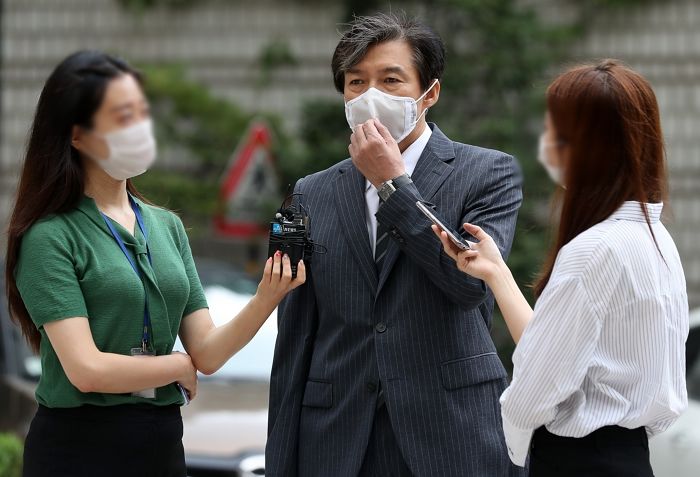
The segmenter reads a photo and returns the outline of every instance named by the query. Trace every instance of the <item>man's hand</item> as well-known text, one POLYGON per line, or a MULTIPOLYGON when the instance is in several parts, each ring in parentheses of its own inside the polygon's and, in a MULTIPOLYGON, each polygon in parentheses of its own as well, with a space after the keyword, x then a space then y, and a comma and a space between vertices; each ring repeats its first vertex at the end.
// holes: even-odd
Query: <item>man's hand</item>
POLYGON ((377 189, 385 182, 405 174, 405 165, 398 145, 389 132, 377 119, 371 119, 356 127, 352 135, 349 150, 353 162, 358 169, 377 189))

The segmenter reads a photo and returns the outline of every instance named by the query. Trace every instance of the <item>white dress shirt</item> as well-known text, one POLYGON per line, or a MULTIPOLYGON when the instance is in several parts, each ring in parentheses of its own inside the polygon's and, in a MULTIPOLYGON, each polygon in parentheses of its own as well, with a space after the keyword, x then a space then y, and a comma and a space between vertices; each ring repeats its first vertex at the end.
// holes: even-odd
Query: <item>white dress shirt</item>
POLYGON ((615 425, 631 429, 645 426, 649 437, 667 429, 687 406, 685 375, 685 343, 688 333, 688 304, 684 274, 675 244, 660 219, 663 204, 646 204, 659 250, 654 243, 639 202, 626 202, 611 217, 580 234, 559 251, 550 281, 536 304, 531 322, 527 325, 513 356, 514 369, 512 382, 501 397, 504 432, 511 460, 520 467, 525 465, 533 431, 543 425, 554 435, 581 438, 604 426, 615 425))
MULTIPOLYGON (((366 201, 366 220, 370 241, 371 247, 374 253, 376 242, 376 237, 377 223, 376 214, 378 210, 380 201, 377 188, 372 185, 369 181, 366 181, 365 199, 366 201)), ((402 154, 405 165, 406 173, 411 176, 432 134, 430 126, 426 124, 424 131, 402 154)))

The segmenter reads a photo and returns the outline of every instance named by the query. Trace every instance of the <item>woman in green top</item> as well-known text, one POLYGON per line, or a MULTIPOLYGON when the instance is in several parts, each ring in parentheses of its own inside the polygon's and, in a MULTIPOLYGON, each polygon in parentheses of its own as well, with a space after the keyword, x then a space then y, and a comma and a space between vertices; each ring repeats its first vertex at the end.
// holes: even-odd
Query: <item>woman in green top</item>
POLYGON ((299 263, 298 278, 292 280, 289 258, 278 255, 268 261, 256 295, 239 314, 222 327, 213 326, 182 222, 175 214, 144 202, 129 179, 146 171, 155 158, 155 143, 140 76, 124 62, 99 52, 79 52, 66 58, 48 78, 38 103, 10 225, 6 269, 7 289, 11 313, 32 346, 40 353, 43 372, 36 392, 39 408, 26 438, 24 476, 185 476, 180 405, 196 396, 197 370, 210 375, 249 342, 286 293, 305 282, 305 264, 299 263), (171 352, 178 334, 188 354, 171 352))

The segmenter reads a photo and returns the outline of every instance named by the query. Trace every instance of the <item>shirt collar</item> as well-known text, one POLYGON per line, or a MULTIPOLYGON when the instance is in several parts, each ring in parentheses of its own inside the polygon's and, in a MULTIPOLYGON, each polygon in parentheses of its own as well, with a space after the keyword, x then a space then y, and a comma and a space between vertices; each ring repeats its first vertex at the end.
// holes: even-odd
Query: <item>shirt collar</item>
MULTIPOLYGON (((405 165, 406 173, 412 175, 419 160, 432 134, 432 130, 427 123, 424 130, 421 134, 402 154, 405 165)), ((366 192, 373 186, 369 181, 366 181, 366 192)))
MULTIPOLYGON (((615 220, 624 220, 638 222, 647 222, 642 207, 642 203, 635 201, 626 201, 619 209, 610 216, 610 219, 615 220)), ((663 208, 663 203, 645 203, 645 204, 649 217, 651 224, 659 222, 663 208)))
MULTIPOLYGON (((95 201, 92 197, 83 194, 76 208, 82 212, 101 229, 111 236, 111 232, 107 226, 103 217, 95 201)), ((120 233, 125 243, 132 243, 138 237, 144 237, 137 223, 135 226, 136 237, 117 223, 116 228, 120 233)), ((148 212, 142 201, 130 193, 127 194, 135 201, 142 215, 145 226, 149 230, 147 215, 148 217, 148 212)))

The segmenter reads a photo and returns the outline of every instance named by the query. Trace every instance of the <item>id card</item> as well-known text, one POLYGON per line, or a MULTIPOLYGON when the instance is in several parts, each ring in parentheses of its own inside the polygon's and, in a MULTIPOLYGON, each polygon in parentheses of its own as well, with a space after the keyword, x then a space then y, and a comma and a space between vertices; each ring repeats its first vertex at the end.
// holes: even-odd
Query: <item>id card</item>
MULTIPOLYGON (((134 396, 140 397, 148 399, 155 399, 156 395, 156 388, 152 388, 130 393, 134 396)), ((155 356, 155 353, 152 351, 144 351, 142 347, 135 347, 130 349, 131 356, 138 356, 146 358, 155 356)))

